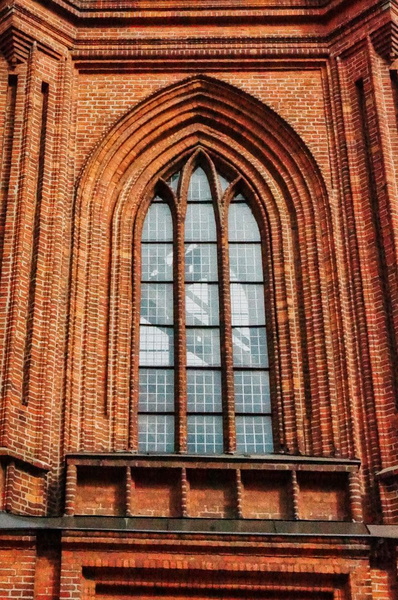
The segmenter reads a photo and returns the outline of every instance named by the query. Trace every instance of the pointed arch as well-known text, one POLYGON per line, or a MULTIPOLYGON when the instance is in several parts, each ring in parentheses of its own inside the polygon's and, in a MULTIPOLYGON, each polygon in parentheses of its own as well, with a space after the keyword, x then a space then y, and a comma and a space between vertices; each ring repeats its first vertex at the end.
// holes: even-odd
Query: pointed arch
MULTIPOLYGON (((290 125, 271 109, 235 87, 204 76, 195 76, 165 88, 141 103, 117 122, 105 136, 89 159, 81 175, 77 189, 71 309, 72 322, 70 360, 75 374, 69 385, 69 415, 70 449, 99 450, 125 449, 127 443, 128 401, 131 386, 137 385, 130 375, 135 356, 130 344, 136 299, 132 297, 131 270, 136 242, 133 223, 145 213, 155 186, 187 157, 197 151, 208 153, 228 170, 230 164, 244 177, 246 187, 250 188, 257 214, 262 215, 262 231, 270 258, 269 278, 273 299, 271 314, 276 378, 276 401, 280 434, 279 449, 293 453, 330 455, 337 446, 348 451, 349 441, 340 437, 337 414, 332 414, 331 390, 335 388, 335 370, 339 360, 330 320, 330 306, 337 306, 337 298, 332 227, 326 190, 319 168, 309 150, 290 125), (90 427, 76 425, 80 418, 102 424, 97 427, 105 432, 102 437, 88 434, 78 442, 78 431, 90 431, 90 427)), ((178 206, 173 206, 173 215, 178 219, 178 206)), ((341 397, 336 406, 347 406, 341 397)))

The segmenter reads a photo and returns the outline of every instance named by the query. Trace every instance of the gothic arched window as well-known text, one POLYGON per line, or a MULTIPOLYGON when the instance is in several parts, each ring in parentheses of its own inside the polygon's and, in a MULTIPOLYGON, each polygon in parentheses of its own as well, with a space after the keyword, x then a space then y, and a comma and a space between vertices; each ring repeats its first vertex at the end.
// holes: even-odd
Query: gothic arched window
POLYGON ((144 452, 186 452, 192 454, 219 454, 235 452, 242 454, 265 454, 273 451, 269 371, 265 317, 264 260, 259 226, 252 211, 243 180, 229 168, 227 173, 221 173, 207 156, 197 153, 165 181, 161 180, 144 219, 141 240, 140 325, 138 417, 138 450, 144 452))

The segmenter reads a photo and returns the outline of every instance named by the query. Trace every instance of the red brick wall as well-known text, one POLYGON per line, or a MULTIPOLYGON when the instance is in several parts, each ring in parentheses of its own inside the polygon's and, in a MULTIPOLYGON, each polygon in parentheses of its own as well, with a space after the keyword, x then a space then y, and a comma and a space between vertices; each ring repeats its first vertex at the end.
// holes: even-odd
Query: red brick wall
MULTIPOLYGON (((135 380, 136 354, 134 269, 139 258, 133 227, 142 219, 156 180, 176 161, 201 147, 230 163, 254 188, 269 260, 267 270, 273 377, 273 408, 276 449, 286 455, 357 458, 362 462, 355 486, 355 517, 364 509, 366 522, 396 524, 398 519, 397 466, 398 319, 397 244, 398 91, 389 74, 397 53, 395 14, 382 0, 294 0, 229 3, 188 7, 185 0, 162 0, 155 7, 141 0, 132 8, 128 0, 72 0, 62 8, 59 0, 0 1, 0 339, 2 387, 0 392, 1 508, 11 513, 35 516, 63 514, 65 494, 65 455, 71 452, 116 452, 136 450, 135 380)), ((112 598, 149 593, 131 585, 131 569, 159 569, 164 579, 187 584, 174 574, 181 570, 244 572, 243 579, 265 597, 389 599, 397 592, 393 550, 375 550, 370 544, 346 539, 345 544, 295 541, 286 551, 277 539, 266 556, 261 546, 239 547, 238 558, 232 552, 234 541, 202 540, 210 546, 192 556, 177 547, 168 555, 166 539, 147 559, 136 549, 141 542, 106 534, 67 541, 62 556, 60 539, 26 539, 24 548, 5 534, 0 550, 0 598, 112 598), (249 573, 265 570, 273 572, 268 590, 251 582, 249 573), (280 575, 292 582, 281 591, 280 575), (38 573, 33 585, 34 560, 38 573)), ((227 471, 209 486, 205 471, 188 472, 189 506, 181 506, 179 481, 136 473, 124 484, 125 470, 93 471, 89 466, 72 486, 76 513, 121 516, 126 514, 177 516, 181 510, 195 517, 235 517, 243 505, 246 518, 292 518, 342 520, 350 518, 346 488, 336 474, 329 479, 297 472, 294 510, 287 502, 281 473, 267 479, 245 474, 237 497, 227 471)), ((206 597, 218 582, 206 574, 207 589, 195 597, 206 597)), ((223 598, 233 576, 225 575, 223 598)))
POLYGON ((35 553, 34 542, 32 543, 21 544, 12 537, 3 535, 2 539, 0 553, 0 597, 6 599, 17 598, 22 600, 22 598, 33 598, 34 583, 35 575, 35 553), (26 548, 24 545, 32 546, 26 548))

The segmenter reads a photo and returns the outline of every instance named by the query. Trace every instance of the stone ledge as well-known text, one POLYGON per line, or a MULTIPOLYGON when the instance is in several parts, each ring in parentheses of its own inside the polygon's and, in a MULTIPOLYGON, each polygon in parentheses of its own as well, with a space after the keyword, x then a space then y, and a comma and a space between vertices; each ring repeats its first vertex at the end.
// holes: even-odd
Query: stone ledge
POLYGON ((242 535, 339 537, 385 537, 381 534, 387 529, 386 537, 394 537, 398 540, 398 526, 367 526, 361 523, 353 523, 314 521, 309 522, 279 521, 264 521, 244 519, 240 520, 212 519, 177 519, 146 517, 132 517, 128 518, 84 516, 44 517, 26 517, 0 512, 0 531, 23 531, 42 529, 72 531, 115 532, 164 533, 199 534, 242 535))

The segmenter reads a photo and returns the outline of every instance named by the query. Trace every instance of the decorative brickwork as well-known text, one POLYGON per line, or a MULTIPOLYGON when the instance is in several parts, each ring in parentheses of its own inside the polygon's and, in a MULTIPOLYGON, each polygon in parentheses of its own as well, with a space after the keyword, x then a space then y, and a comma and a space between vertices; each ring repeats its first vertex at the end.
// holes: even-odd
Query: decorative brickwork
POLYGON ((397 13, 395 3, 378 0, 227 0, 195 4, 187 0, 0 0, 0 597, 38 600, 207 599, 393 600, 397 595, 398 483, 398 258, 398 142, 397 13), (137 428, 142 227, 151 201, 160 192, 174 219, 174 248, 184 248, 184 215, 181 210, 195 164, 205 169, 216 210, 221 324, 223 451, 217 455, 187 454, 183 263, 177 260, 174 270, 174 303, 176 351, 176 453, 139 453, 137 428), (220 193, 220 173, 243 197, 258 222, 262 251, 272 408, 259 412, 272 420, 273 455, 243 455, 236 452, 232 323, 228 263, 226 209, 231 197, 220 193), (181 188, 176 194, 165 181, 183 168, 181 188))

